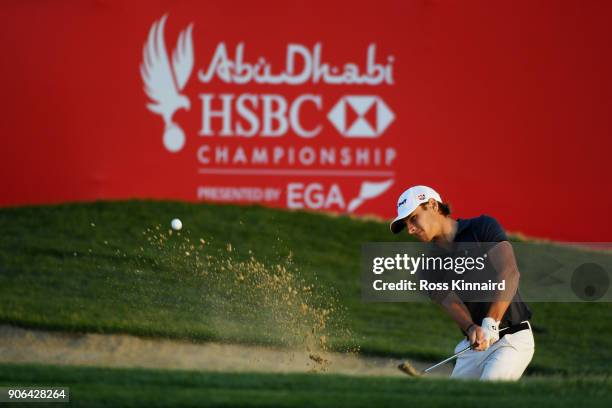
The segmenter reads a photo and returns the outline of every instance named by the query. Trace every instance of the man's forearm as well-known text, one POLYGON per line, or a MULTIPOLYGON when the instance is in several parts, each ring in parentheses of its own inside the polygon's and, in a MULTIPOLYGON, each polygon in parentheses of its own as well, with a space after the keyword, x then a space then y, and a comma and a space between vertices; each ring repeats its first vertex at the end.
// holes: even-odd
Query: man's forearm
POLYGON ((505 280, 506 284, 505 290, 497 294, 489 309, 487 316, 499 321, 502 319, 514 296, 518 288, 519 275, 518 269, 514 268, 508 268, 500 276, 501 280, 505 280))
POLYGON ((505 281, 505 291, 497 292, 488 310, 487 316, 492 318, 496 321, 501 321, 518 289, 520 275, 511 246, 507 241, 499 244, 488 253, 495 271, 499 271, 496 281, 505 281))
POLYGON ((497 322, 501 321, 508 307, 511 302, 505 301, 497 301, 499 302, 492 303, 488 312, 487 316, 492 318, 497 322))
POLYGON ((468 309, 457 295, 451 292, 440 304, 445 310, 453 320, 454 320, 461 330, 465 332, 474 322, 473 322, 468 309))

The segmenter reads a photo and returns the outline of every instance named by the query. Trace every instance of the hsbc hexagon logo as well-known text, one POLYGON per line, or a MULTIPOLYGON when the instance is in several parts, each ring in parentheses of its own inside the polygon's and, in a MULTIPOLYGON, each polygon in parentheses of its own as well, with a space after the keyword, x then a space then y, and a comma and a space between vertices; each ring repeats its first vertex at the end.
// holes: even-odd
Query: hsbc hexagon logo
POLYGON ((327 116, 330 121, 343 136, 349 138, 376 138, 382 135, 395 118, 394 114, 386 104, 380 97, 372 95, 351 95, 342 97, 330 111, 327 116))

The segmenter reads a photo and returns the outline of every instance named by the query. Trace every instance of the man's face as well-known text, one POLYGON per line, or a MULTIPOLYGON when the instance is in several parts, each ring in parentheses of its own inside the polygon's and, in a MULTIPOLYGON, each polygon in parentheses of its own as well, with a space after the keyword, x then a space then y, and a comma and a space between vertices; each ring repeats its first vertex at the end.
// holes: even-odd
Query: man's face
POLYGON ((431 207, 431 203, 428 203, 426 207, 419 205, 409 216, 404 219, 407 228, 407 232, 419 240, 425 242, 431 241, 435 235, 435 212, 431 207))

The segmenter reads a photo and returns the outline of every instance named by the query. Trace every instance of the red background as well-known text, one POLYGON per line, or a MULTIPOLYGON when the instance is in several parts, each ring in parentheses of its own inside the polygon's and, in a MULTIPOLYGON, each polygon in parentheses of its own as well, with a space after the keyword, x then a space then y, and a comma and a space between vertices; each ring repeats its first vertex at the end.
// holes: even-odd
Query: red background
MULTIPOLYGON (((193 103, 206 85, 196 83, 197 70, 206 66, 218 41, 232 47, 242 40, 255 55, 264 54, 277 66, 282 64, 288 42, 312 45, 320 40, 331 62, 364 61, 367 45, 376 42, 379 58, 393 53, 395 86, 384 89, 384 98, 397 117, 384 136, 398 151, 395 185, 378 199, 366 202, 357 212, 392 217, 397 195, 411 184, 427 184, 437 189, 461 218, 486 213, 497 217, 508 230, 551 239, 581 241, 612 241, 608 213, 612 203, 609 169, 612 81, 611 36, 612 1, 529 1, 507 2, 473 1, 187 1, 4 1, 0 5, 0 61, 2 159, 0 163, 0 205, 141 197, 195 200, 194 191, 194 154, 200 114, 179 110, 174 121, 185 124, 188 148, 176 154, 167 153, 161 142, 163 123, 147 109, 139 71, 143 46, 152 23, 168 12, 166 31, 167 44, 174 46, 179 31, 194 21, 195 68, 186 90, 193 103)), ((359 87, 334 88, 312 85, 300 87, 301 93, 323 92, 334 100, 347 93, 359 94, 359 87)), ((225 89, 217 81, 210 90, 225 89)), ((368 91, 380 94, 378 87, 368 91)))

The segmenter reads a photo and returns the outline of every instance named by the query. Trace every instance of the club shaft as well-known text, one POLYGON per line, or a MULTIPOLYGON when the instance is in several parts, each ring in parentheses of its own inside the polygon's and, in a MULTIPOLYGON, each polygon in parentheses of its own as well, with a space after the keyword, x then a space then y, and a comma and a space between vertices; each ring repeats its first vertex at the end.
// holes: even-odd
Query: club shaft
MULTIPOLYGON (((423 373, 426 373, 452 360, 462 354, 473 348, 473 345, 469 345, 469 346, 460 351, 444 360, 424 370, 423 373)), ((509 328, 507 327, 503 328, 498 331, 501 332, 509 328)))
POLYGON ((466 352, 472 348, 472 346, 471 345, 442 361, 424 370, 423 373, 426 373, 438 367, 439 366, 444 364, 452 360, 462 354, 466 352))

